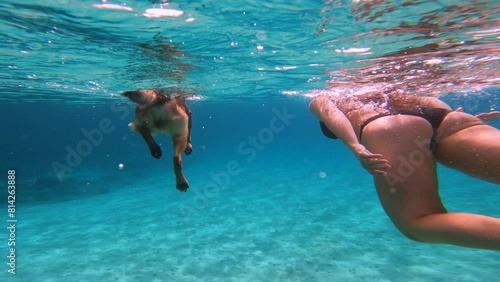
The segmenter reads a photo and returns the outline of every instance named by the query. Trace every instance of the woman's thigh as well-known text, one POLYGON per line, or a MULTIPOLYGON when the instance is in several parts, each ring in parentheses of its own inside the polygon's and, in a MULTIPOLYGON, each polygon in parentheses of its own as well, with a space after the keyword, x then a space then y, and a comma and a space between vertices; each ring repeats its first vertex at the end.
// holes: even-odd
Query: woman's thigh
POLYGON ((471 176, 488 181, 493 183, 500 184, 500 130, 487 125, 479 125, 463 129, 452 135, 437 143, 435 154, 438 161, 444 165, 463 172, 471 176))
POLYGON ((364 145, 373 153, 382 154, 384 158, 388 160, 391 167, 386 176, 374 176, 374 181, 379 197, 384 209, 394 223, 403 233, 412 221, 426 215, 439 212, 446 212, 441 202, 438 192, 438 185, 435 160, 429 147, 430 139, 432 135, 432 129, 428 122, 418 117, 409 117, 400 118, 386 117, 385 123, 380 123, 378 128, 376 122, 364 135, 364 145))

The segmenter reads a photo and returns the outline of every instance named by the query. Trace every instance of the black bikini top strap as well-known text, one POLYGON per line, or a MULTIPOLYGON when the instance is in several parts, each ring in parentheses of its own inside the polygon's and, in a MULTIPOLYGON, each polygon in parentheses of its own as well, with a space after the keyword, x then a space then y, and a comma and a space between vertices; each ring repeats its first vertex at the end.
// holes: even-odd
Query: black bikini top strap
POLYGON ((364 128, 371 122, 379 118, 392 115, 391 113, 380 113, 365 120, 360 126, 360 133, 359 140, 361 143, 362 133, 364 128))

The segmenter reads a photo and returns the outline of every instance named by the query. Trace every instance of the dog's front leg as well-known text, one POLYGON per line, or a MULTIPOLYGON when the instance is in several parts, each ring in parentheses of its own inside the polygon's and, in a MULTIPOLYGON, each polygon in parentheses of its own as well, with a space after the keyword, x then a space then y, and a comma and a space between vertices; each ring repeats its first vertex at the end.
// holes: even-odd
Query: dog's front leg
POLYGON ((139 132, 143 138, 146 142, 149 148, 151 154, 154 158, 159 159, 160 159, 162 155, 162 151, 161 149, 155 141, 152 136, 150 131, 148 129, 144 128, 140 128, 139 132))
POLYGON ((184 136, 173 137, 174 152, 173 163, 174 167, 174 171, 176 178, 176 188, 182 192, 186 192, 189 187, 188 181, 186 179, 183 174, 182 167, 182 160, 181 156, 187 145, 187 138, 184 136))

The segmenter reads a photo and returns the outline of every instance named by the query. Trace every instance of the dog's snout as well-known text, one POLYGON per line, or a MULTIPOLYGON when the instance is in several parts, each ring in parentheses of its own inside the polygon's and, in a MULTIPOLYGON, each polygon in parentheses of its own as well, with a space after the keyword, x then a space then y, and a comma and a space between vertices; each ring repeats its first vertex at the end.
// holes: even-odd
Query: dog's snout
POLYGON ((135 95, 137 91, 125 91, 121 93, 122 96, 129 97, 129 98, 135 95))

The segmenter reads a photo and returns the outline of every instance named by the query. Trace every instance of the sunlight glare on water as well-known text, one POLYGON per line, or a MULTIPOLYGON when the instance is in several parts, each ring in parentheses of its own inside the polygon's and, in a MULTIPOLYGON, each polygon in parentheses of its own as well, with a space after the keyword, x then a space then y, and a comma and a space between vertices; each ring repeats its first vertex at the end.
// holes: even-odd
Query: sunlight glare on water
POLYGON ((255 1, 222 1, 192 2, 130 1, 126 3, 107 1, 67 1, 63 0, 29 1, 5 0, 0 5, 2 39, 0 47, 3 71, 0 76, 2 100, 10 102, 47 101, 96 103, 113 98, 123 90, 143 88, 168 88, 183 89, 182 94, 209 100, 273 99, 292 95, 313 96, 324 91, 339 93, 353 93, 378 90, 438 96, 448 93, 474 93, 498 87, 499 41, 499 7, 495 1, 339 1, 275 1, 271 3, 255 1))

